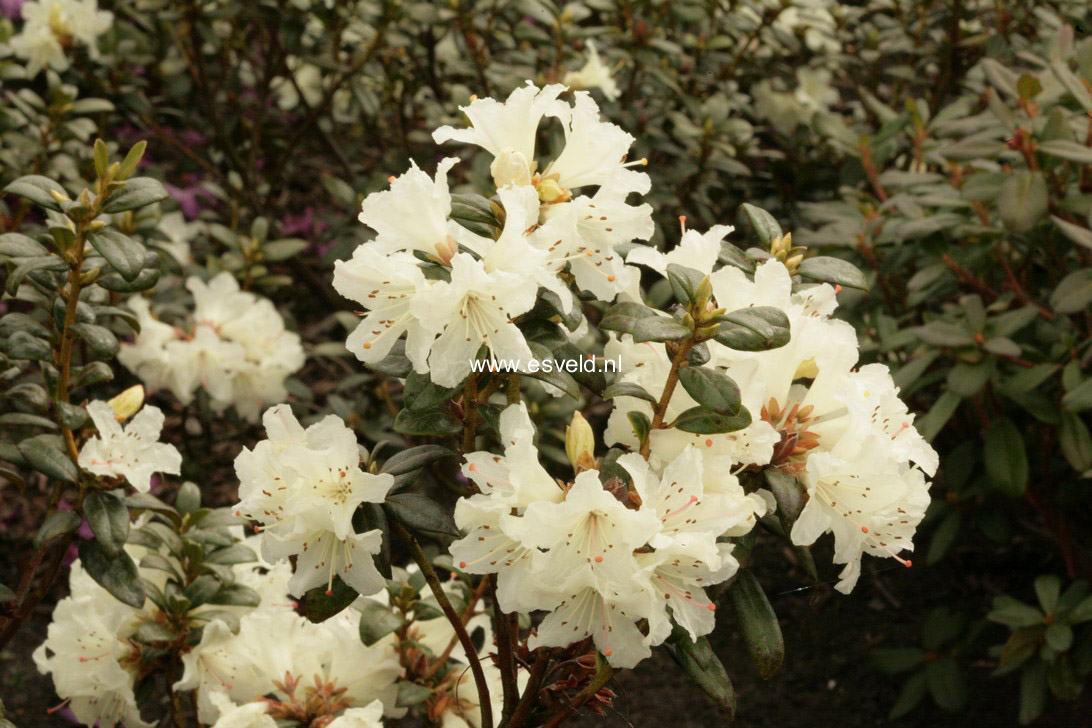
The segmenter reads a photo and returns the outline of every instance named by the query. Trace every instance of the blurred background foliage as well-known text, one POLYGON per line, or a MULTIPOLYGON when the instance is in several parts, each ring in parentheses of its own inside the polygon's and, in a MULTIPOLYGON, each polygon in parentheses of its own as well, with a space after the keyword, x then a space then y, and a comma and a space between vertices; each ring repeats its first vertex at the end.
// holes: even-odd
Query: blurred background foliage
MULTIPOLYGON (((827 600, 830 584, 817 585, 780 615, 786 623, 813 623, 815 610, 846 610, 835 643, 893 680, 850 721, 873 725, 888 715, 912 725, 936 724, 951 712, 994 710, 1002 722, 1086 725, 1088 676, 1092 671, 1092 615, 1078 610, 1092 578, 1092 441, 1087 417, 1092 405, 1092 49, 1088 4, 1080 1, 879 0, 837 4, 820 0, 590 0, 560 5, 547 0, 414 2, 303 0, 136 0, 100 3, 116 15, 94 58, 74 47, 71 69, 29 77, 3 48, 19 23, 0 19, 0 187, 24 174, 42 174, 75 186, 95 177, 90 140, 101 135, 117 157, 140 139, 150 143, 140 173, 164 181, 173 199, 114 217, 114 226, 160 251, 157 301, 168 306, 188 270, 232 271, 246 287, 272 297, 305 340, 309 364, 289 385, 299 412, 339 414, 370 443, 399 439, 390 426, 402 385, 356 366, 341 343, 356 318, 328 284, 332 266, 370 234, 355 218, 361 199, 414 159, 427 169, 445 154, 430 140, 433 127, 462 121, 458 108, 473 95, 503 96, 525 81, 560 82, 583 65, 593 39, 618 88, 616 99, 594 92, 607 117, 634 135, 654 184, 647 200, 660 216, 654 243, 669 249, 683 214, 692 228, 734 221, 736 243, 746 248, 750 232, 737 212, 744 201, 766 207, 799 242, 851 260, 869 273, 870 293, 845 292, 842 313, 861 331, 863 359, 887 363, 942 460, 913 575, 872 572, 844 607, 827 600)), ((249 422, 214 417, 201 401, 172 413, 186 434, 189 463, 209 490, 229 481, 235 442, 256 439, 249 422)), ((543 395, 535 406, 544 452, 559 451, 572 406, 543 395)), ((21 513, 4 503, 5 553, 17 553, 31 538, 21 513)), ((30 213, 28 204, 8 195, 0 201, 0 233, 19 228, 30 213)), ((3 411, 34 413, 15 375, 0 386, 3 411)), ((457 167, 462 192, 487 189, 487 167, 457 167)), ((797 665, 829 664, 815 645, 801 647, 797 665)), ((797 684, 776 679, 764 688, 791 702, 797 684)), ((871 690, 870 673, 853 672, 849 694, 871 690)), ((849 696, 827 709, 849 711, 849 696)))

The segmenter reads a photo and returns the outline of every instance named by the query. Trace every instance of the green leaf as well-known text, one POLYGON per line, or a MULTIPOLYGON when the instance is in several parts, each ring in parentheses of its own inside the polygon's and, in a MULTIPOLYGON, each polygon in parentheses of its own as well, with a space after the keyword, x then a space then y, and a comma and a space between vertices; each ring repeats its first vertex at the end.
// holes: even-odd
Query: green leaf
POLYGON ((697 434, 717 434, 733 432, 746 428, 751 424, 752 420, 750 413, 742 407, 739 413, 733 416, 720 414, 701 407, 695 407, 682 412, 674 422, 674 427, 686 432, 697 434))
POLYGON ((20 258, 49 256, 50 252, 47 248, 28 236, 17 233, 5 233, 0 235, 0 258, 20 258))
POLYGON ((603 399, 608 399, 620 397, 632 397, 644 400, 654 404, 659 400, 639 385, 633 383, 623 382, 617 382, 606 387, 603 391, 601 395, 603 399))
POLYGON ((165 626, 157 622, 149 620, 142 622, 133 635, 137 641, 145 644, 149 644, 161 642, 172 642, 176 639, 177 635, 165 626))
POLYGON ((145 599, 144 587, 136 565, 126 552, 122 551, 116 555, 109 555, 96 540, 85 540, 79 544, 79 557, 84 568, 95 581, 121 602, 138 609, 143 606, 145 599))
POLYGON ((925 661, 925 653, 922 649, 915 647, 905 648, 886 648, 874 649, 869 652, 869 662, 874 668, 883 673, 892 675, 907 672, 921 666, 925 661))
POLYGON ((336 574, 330 590, 322 586, 309 590, 303 598, 304 613, 310 622, 317 623, 322 622, 338 614, 350 605, 360 595, 343 581, 336 574))
POLYGON ((1066 314, 1075 313, 1086 310, 1092 303, 1092 268, 1086 268, 1070 273, 1061 280, 1050 296, 1050 305, 1055 311, 1066 314))
POLYGON ((1047 626, 1045 633, 1045 638, 1046 644, 1059 653, 1068 651, 1072 645, 1074 636, 1072 628, 1068 624, 1060 623, 1055 623, 1047 626))
POLYGON ((92 324, 74 324, 70 329, 88 345, 90 354, 98 359, 107 359, 113 357, 118 352, 119 344, 115 335, 107 328, 92 324))
POLYGON ((796 477, 784 472, 773 468, 765 468, 763 472, 763 476, 773 495, 777 504, 777 511, 787 526, 791 526, 797 519, 805 504, 804 489, 796 477))
POLYGON ((129 535, 130 523, 128 509, 118 497, 100 490, 92 490, 83 501, 84 512, 92 532, 106 554, 113 557, 122 551, 129 535))
POLYGON ((1070 140, 1050 140, 1039 143, 1039 151, 1051 156, 1075 162, 1079 165, 1092 164, 1092 148, 1070 140))
POLYGON ((705 636, 698 637, 697 641, 692 641, 686 630, 676 625, 667 644, 670 655, 689 678, 727 714, 726 720, 730 722, 734 718, 737 702, 734 687, 723 665, 714 652, 705 636))
POLYGON ((632 334, 635 342, 680 340, 689 336, 691 332, 686 326, 672 318, 661 315, 655 310, 640 304, 631 302, 623 302, 614 305, 605 312, 600 324, 600 329, 632 334))
MULTIPOLYGON (((558 361, 546 346, 534 341, 529 341, 528 344, 536 361, 541 362, 553 359, 555 366, 549 371, 544 371, 541 367, 536 371, 528 370, 520 374, 552 385, 573 399, 579 400, 581 396, 580 386, 570 373, 562 370, 563 363, 558 361)), ((579 360, 569 359, 563 365, 567 368, 578 369, 580 364, 579 360)))
POLYGON ((287 238, 266 242, 261 247, 262 260, 274 262, 285 260, 294 256, 306 250, 309 245, 308 241, 296 238, 287 238))
POLYGON ((503 226, 503 220, 499 214, 504 211, 483 196, 475 194, 452 194, 450 218, 463 227, 478 235, 494 239, 498 237, 503 226))
POLYGON ((67 198, 67 193, 60 184, 46 177, 38 175, 27 175, 19 178, 8 184, 4 192, 21 196, 42 207, 56 211, 61 211, 61 207, 49 192, 53 190, 67 198))
POLYGON ((1011 497, 1019 497, 1026 491, 1028 479, 1028 462, 1023 437, 1018 427, 1009 418, 999 418, 992 423, 985 437, 985 462, 987 474, 995 487, 1003 493, 1011 497))
POLYGON ((398 493, 388 497, 383 505, 387 514, 417 532, 434 536, 458 538, 461 534, 449 510, 424 495, 413 493, 398 493))
POLYGON ((105 142, 100 138, 95 140, 93 147, 93 155, 95 168, 97 175, 101 178, 105 177, 109 163, 109 153, 105 142))
POLYGON ((10 295, 15 295, 19 287, 28 275, 37 271, 46 271, 59 272, 68 270, 68 265, 58 257, 50 255, 41 257, 25 258, 20 258, 18 263, 8 275, 6 283, 6 290, 10 295))
POLYGON ((95 283, 102 288, 110 291, 122 293, 132 293, 151 289, 158 281, 162 272, 158 266, 158 258, 155 253, 148 253, 149 256, 156 258, 156 262, 150 262, 148 257, 145 258, 144 267, 133 281, 128 281, 118 273, 110 273, 100 276, 95 283))
POLYGON ((217 550, 208 555, 205 560, 210 563, 216 564, 229 565, 244 563, 249 563, 258 561, 257 554, 249 547, 241 543, 236 543, 231 545, 217 550))
POLYGON ((1036 608, 1019 601, 1007 595, 998 595, 994 599, 991 611, 985 616, 988 620, 1002 624, 1014 629, 1033 626, 1042 624, 1044 620, 1044 614, 1036 608))
POLYGON ((667 266, 667 278, 671 287, 676 300, 683 305, 688 305, 696 302, 696 291, 706 276, 696 270, 672 263, 667 266))
POLYGON ((1073 242, 1086 248, 1092 249, 1092 231, 1085 227, 1067 221, 1055 215, 1051 215, 1051 220, 1065 236, 1073 242))
POLYGON ((955 412, 962 400, 960 396, 954 392, 944 391, 927 413, 915 422, 916 428, 925 440, 929 442, 937 435, 955 412))
POLYGON ((395 418, 393 425, 394 430, 402 434, 414 436, 435 435, 456 435, 462 431, 463 424, 451 411, 447 406, 437 406, 416 410, 405 408, 401 410, 395 418))
POLYGON ((1036 661, 1024 668, 1021 678, 1020 693, 1020 700, 1018 718, 1021 725, 1027 725, 1035 721, 1044 711, 1047 695, 1046 664, 1040 661, 1036 661))
POLYGON ((781 227, 772 215, 763 209, 745 202, 742 208, 763 247, 768 249, 774 239, 782 237, 783 233, 781 227))
POLYGON ((889 714, 889 718, 894 720, 906 715, 919 705, 928 691, 926 676, 924 671, 916 674, 906 681, 889 714))
POLYGON ((80 527, 82 520, 78 514, 70 511, 56 511, 47 517, 34 538, 33 545, 35 549, 39 549, 54 538, 73 531, 80 527))
POLYGON ((448 448, 432 444, 427 444, 401 451, 388 458, 380 470, 381 473, 389 473, 395 477, 395 483, 391 490, 396 490, 410 485, 418 476, 423 468, 438 460, 457 455, 448 448))
POLYGON ((119 175, 118 179, 126 179, 135 171, 145 152, 147 145, 147 141, 141 140, 133 145, 120 165, 119 175))
POLYGON ((743 351, 763 351, 778 348, 787 344, 790 339, 790 324, 786 313, 779 308, 762 306, 742 309, 718 316, 716 320, 721 322, 714 339, 718 342, 733 349, 743 351))
POLYGON ((183 592, 185 597, 189 600, 191 608, 195 608, 208 602, 220 591, 222 584, 220 580, 214 576, 208 574, 199 576, 186 586, 183 592))
POLYGON ((12 333, 5 343, 4 351, 10 359, 21 360, 50 361, 52 356, 52 349, 47 342, 27 331, 20 330, 12 333))
POLYGON ((223 586, 209 599, 209 604, 249 607, 256 607, 260 605, 261 597, 257 590, 242 584, 236 583, 223 586))
POLYGON ((1042 575, 1037 577, 1034 583, 1034 587, 1040 607, 1046 613, 1053 613, 1057 608, 1061 592, 1061 579, 1055 575, 1042 575))
POLYGON ((650 434, 651 428, 651 422, 648 416, 644 413, 638 410, 633 410, 626 413, 627 418, 639 443, 643 444, 650 434))
POLYGON ((405 381, 403 392, 403 404, 410 409, 420 410, 440 405, 450 400, 458 391, 457 387, 443 387, 432 382, 428 374, 422 374, 411 371, 405 381))
POLYGON ((850 262, 834 257, 819 256, 804 259, 799 266, 797 272, 804 279, 867 291, 868 285, 865 274, 850 262))
POLYGON ((362 607, 359 628, 360 637, 364 645, 371 646, 387 635, 392 633, 403 626, 404 620, 402 616, 394 611, 389 607, 373 600, 367 600, 362 607))
POLYGON ((726 593, 734 611, 739 628, 762 678, 767 679, 776 673, 780 668, 784 658, 784 644, 778 620, 759 582, 749 570, 740 571, 726 593))
POLYGON ((1071 467, 1079 473, 1083 473, 1092 468, 1092 435, 1080 416, 1072 412, 1063 412, 1061 416, 1061 424, 1059 432, 1059 445, 1063 455, 1071 467))
POLYGON ((167 199, 170 195, 159 181, 148 177, 136 177, 128 180, 124 187, 110 194, 106 199, 102 208, 104 212, 112 214, 138 208, 167 199))
POLYGON ((1048 193, 1046 181, 1041 171, 1020 170, 1010 175, 1002 186, 997 202, 997 207, 1003 223, 1010 231, 1023 233, 1029 231, 1046 215, 1048 208, 1048 193))
POLYGON ((397 682, 397 689, 396 706, 402 708, 408 708, 423 703, 431 697, 433 688, 404 680, 397 682))
POLYGON ((734 417, 739 415, 742 408, 740 390, 734 381, 723 373, 713 369, 700 367, 682 367, 678 373, 679 381, 690 396, 701 406, 718 414, 734 417))
POLYGON ((78 482, 79 474, 76 466, 63 451, 39 438, 30 438, 19 443, 18 447, 20 452, 32 468, 54 479, 72 483, 78 482))
POLYGON ((962 518, 957 510, 951 509, 941 521, 933 533, 926 556, 926 563, 931 565, 940 561, 952 546, 960 530, 962 518))
POLYGON ((183 483, 176 494, 175 503, 175 508, 179 514, 194 514, 201 506, 202 499, 199 487, 193 482, 188 481, 183 483))
POLYGON ((127 281, 134 281, 140 273, 144 265, 145 251, 143 246, 114 228, 105 228, 88 236, 88 240, 94 249, 127 281))
POLYGON ((966 688, 963 676, 954 658, 950 656, 944 656, 927 664, 925 670, 926 679, 929 691, 937 705, 946 711, 955 711, 963 708, 967 698, 966 688))

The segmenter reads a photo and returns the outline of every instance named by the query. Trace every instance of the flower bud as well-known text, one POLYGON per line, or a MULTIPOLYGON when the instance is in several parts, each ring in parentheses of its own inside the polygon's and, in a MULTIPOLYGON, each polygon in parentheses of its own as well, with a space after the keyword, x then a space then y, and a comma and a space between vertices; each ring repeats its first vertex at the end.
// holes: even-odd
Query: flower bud
POLYGON ((545 203, 564 202, 570 198, 571 194, 568 190, 561 186, 557 179, 550 177, 541 178, 537 185, 538 194, 541 201, 545 203))
POLYGON ((108 401, 108 403, 114 412, 116 417, 119 422, 126 420, 138 411, 143 405, 145 393, 142 385, 136 385, 127 389, 118 395, 108 401))
POLYGON ((595 444, 594 435, 589 424, 579 411, 575 411, 571 423, 566 429, 565 442, 566 454, 576 473, 595 468, 594 450, 595 444))

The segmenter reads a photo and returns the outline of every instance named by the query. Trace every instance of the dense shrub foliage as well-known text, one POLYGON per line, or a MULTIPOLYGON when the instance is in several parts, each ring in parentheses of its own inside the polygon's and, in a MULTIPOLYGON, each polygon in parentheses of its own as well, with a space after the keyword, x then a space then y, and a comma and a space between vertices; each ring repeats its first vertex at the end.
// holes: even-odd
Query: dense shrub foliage
POLYGON ((0 645, 33 645, 17 664, 49 676, 63 715, 86 725, 351 726, 552 726, 619 701, 613 678, 660 651, 729 717, 749 711, 730 680, 747 669, 714 652, 711 634, 738 634, 770 691, 791 651, 763 575, 775 572, 834 601, 882 597, 909 565, 944 586, 916 601, 916 644, 876 627, 868 664, 900 685, 890 717, 977 710, 983 684, 1014 694, 1011 720, 1028 725, 1082 698, 1092 667, 1092 433, 1092 40, 1086 3, 881 0, 844 5, 823 0, 430 2, 283 0, 11 0, 0 3, 0 518, 0 645))

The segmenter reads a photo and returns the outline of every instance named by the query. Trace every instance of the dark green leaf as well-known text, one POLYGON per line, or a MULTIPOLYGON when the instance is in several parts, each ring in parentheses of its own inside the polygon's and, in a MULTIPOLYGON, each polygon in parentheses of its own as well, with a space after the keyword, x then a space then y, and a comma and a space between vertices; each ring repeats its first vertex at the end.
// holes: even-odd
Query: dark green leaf
POLYGON ((683 628, 675 626, 668 642, 668 650, 672 657, 686 675, 725 712, 727 721, 733 720, 737 703, 734 687, 723 665, 714 652, 705 636, 699 636, 696 642, 691 640, 689 635, 683 628))
POLYGON ((603 391, 601 396, 605 399, 621 397, 632 397, 644 400, 654 404, 658 401, 656 397, 649 393, 642 387, 633 383, 621 382, 617 382, 606 387, 603 391))
POLYGON ((387 514, 417 532, 433 536, 460 537, 460 533, 449 510, 424 495, 413 493, 398 493, 387 498, 383 505, 387 514))
POLYGON ((74 531, 81 526, 82 520, 78 514, 73 511, 56 511, 47 517, 35 536, 33 543, 35 549, 39 549, 51 540, 61 535, 74 531))
POLYGON ((359 626, 360 637, 365 646, 371 646, 387 635, 402 627, 404 623, 403 617, 387 606, 373 600, 367 600, 361 609, 361 616, 359 626))
POLYGON ((739 415, 742 407, 740 390, 734 381, 726 375, 714 369, 698 367, 682 367, 678 373, 679 381, 690 396, 701 406, 718 414, 734 417, 739 415))
POLYGON ((83 504, 84 512, 92 532, 106 554, 113 557, 122 551, 129 535, 130 523, 128 509, 119 498, 112 494, 99 490, 92 490, 85 498, 83 504))
POLYGON ((964 707, 967 698, 966 689, 962 674, 955 660, 950 656, 944 656, 939 659, 927 664, 925 671, 929 691, 937 705, 945 710, 952 711, 960 710, 964 707))
POLYGON ((436 435, 452 435, 459 434, 462 430, 463 424, 451 411, 447 406, 438 406, 418 410, 402 409, 395 418, 393 425, 395 431, 404 434, 413 436, 436 435))
POLYGON ((308 620, 314 623, 320 623, 339 613, 349 606, 359 595, 356 591, 343 582, 340 577, 335 575, 331 589, 327 590, 324 586, 317 587, 308 591, 303 598, 304 613, 308 620))
POLYGON ((717 434, 733 432, 743 429, 750 425, 752 420, 749 412, 742 407, 736 416, 722 415, 702 407, 695 407, 682 412, 674 422, 674 427, 686 432, 697 434, 717 434))
POLYGON ((759 582, 749 570, 742 570, 728 589, 728 597, 734 611, 739 628, 762 678, 766 680, 779 670, 784 658, 784 644, 778 620, 759 582))
POLYGON ((38 438, 31 438, 18 443, 19 450, 31 467, 54 479, 72 483, 77 482, 79 476, 77 467, 64 452, 43 440, 38 438))
POLYGON ((144 587, 136 565, 126 552, 122 551, 114 556, 107 554, 99 543, 93 540, 81 541, 79 548, 79 555, 82 565, 90 576, 100 585, 116 598, 124 603, 137 609, 141 608, 145 600, 144 587))
POLYGON ((849 262, 835 257, 818 256, 803 260, 799 266, 797 272, 801 278, 813 281, 828 283, 861 290, 868 290, 867 280, 863 272, 849 262))
POLYGON ((988 476, 996 488, 1010 497, 1019 497, 1026 491, 1028 479, 1028 462, 1023 437, 1018 427, 1008 417, 994 420, 986 434, 985 443, 985 463, 988 476))
POLYGON ((745 202, 742 209, 750 222, 757 236, 763 247, 768 248, 774 239, 782 237, 783 233, 781 227, 773 216, 765 210, 745 202))
POLYGON ((429 444, 411 448, 399 452, 387 459, 380 471, 382 473, 389 473, 395 477, 395 483, 391 490, 396 490, 410 485, 417 477, 422 469, 437 460, 456 456, 449 448, 429 444))
POLYGON ((733 349, 744 351, 761 351, 775 349, 785 345, 790 339, 790 323, 784 311, 774 307, 750 307, 721 315, 716 319, 721 322, 714 339, 718 342, 733 349))
POLYGON ((170 195, 159 181, 148 177, 137 177, 129 179, 124 187, 110 194, 104 202, 103 211, 112 214, 138 208, 167 199, 170 195))
POLYGON ((74 324, 70 329, 87 344, 91 355, 99 359, 105 359, 113 357, 119 349, 119 344, 115 335, 108 328, 92 324, 74 324))
POLYGON ((145 250, 143 246, 114 228, 105 228, 88 236, 88 241, 126 281, 132 281, 136 279, 144 266, 145 250))
POLYGON ((42 207, 59 212, 62 208, 50 193, 52 189, 67 198, 67 193, 60 184, 46 177, 38 175, 27 175, 19 178, 8 184, 4 192, 21 196, 42 207))

